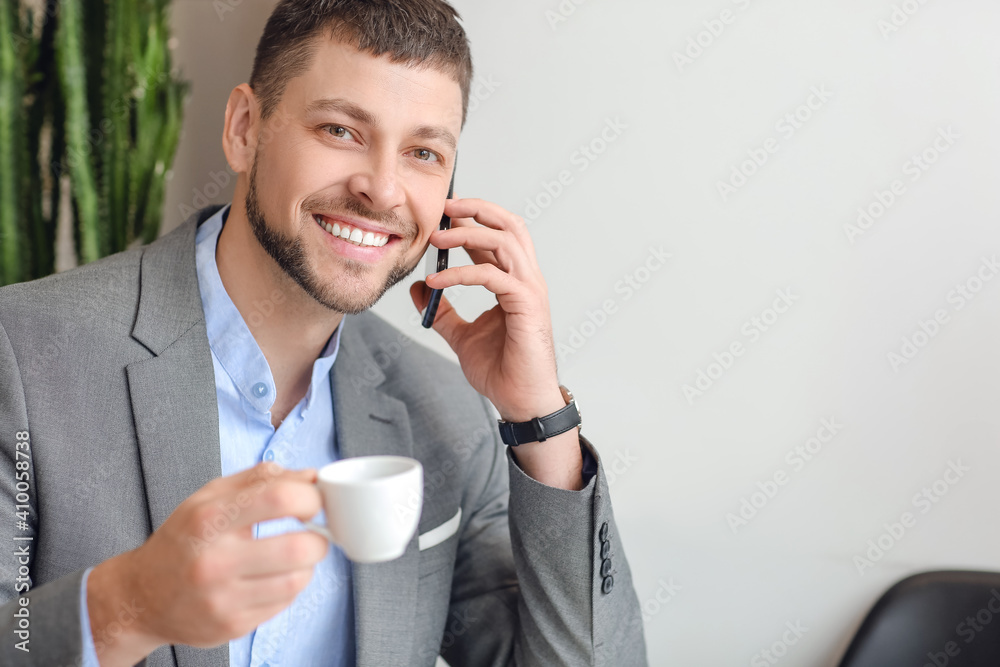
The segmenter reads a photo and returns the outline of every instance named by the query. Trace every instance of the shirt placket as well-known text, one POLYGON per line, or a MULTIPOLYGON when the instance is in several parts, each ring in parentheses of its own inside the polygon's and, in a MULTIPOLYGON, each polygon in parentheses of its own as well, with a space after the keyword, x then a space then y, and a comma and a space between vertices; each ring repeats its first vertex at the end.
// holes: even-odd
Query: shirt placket
MULTIPOLYGON (((291 621, 297 601, 293 603, 272 618, 258 626, 251 647, 251 667, 278 667, 283 664, 282 655, 284 646, 290 639, 291 621)), ((272 460, 289 469, 299 468, 293 449, 288 446, 301 419, 301 404, 298 404, 273 433, 261 455, 262 460, 272 460)), ((289 517, 257 523, 255 527, 255 539, 261 539, 283 534, 300 528, 298 523, 289 517)))

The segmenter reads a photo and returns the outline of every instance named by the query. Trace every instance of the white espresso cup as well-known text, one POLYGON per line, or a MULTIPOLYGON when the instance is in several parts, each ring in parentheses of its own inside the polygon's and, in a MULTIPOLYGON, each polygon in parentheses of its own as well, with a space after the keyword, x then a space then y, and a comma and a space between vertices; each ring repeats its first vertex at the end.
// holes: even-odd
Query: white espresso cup
POLYGON ((305 521, 306 528, 322 535, 342 549, 350 560, 360 563, 371 563, 387 561, 401 556, 416 531, 421 513, 423 494, 423 468, 419 461, 408 457, 380 455, 348 458, 328 464, 318 471, 317 485, 322 495, 327 527, 305 521))

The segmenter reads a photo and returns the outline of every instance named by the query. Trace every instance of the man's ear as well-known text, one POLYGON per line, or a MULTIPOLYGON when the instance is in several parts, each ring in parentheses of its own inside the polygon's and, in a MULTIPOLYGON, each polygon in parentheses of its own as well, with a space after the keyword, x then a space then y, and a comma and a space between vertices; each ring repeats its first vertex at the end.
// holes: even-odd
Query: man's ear
POLYGON ((259 109, 253 89, 245 82, 232 90, 226 107, 224 128, 222 142, 227 161, 232 170, 237 173, 250 173, 256 149, 256 142, 259 131, 259 109))

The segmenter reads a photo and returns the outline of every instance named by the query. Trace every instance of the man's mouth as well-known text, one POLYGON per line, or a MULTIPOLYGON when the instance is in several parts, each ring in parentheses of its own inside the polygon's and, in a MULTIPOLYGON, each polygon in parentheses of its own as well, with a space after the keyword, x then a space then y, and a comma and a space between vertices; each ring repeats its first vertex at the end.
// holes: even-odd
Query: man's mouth
POLYGON ((384 246, 388 241, 391 235, 385 234, 377 234, 371 231, 367 231, 336 221, 332 222, 324 219, 320 214, 314 214, 314 219, 327 233, 340 238, 354 245, 365 247, 379 247, 384 246))

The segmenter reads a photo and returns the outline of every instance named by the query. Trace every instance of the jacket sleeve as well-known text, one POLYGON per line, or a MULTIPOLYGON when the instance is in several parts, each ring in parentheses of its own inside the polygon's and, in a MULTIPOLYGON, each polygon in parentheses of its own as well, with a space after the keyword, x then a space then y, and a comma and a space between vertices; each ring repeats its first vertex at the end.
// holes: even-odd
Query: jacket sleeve
POLYGON ((523 472, 509 450, 502 444, 494 426, 492 462, 482 494, 458 547, 448 626, 440 654, 454 667, 492 666, 643 667, 647 664, 640 609, 610 503, 607 483, 598 453, 584 437, 580 441, 596 461, 597 471, 581 491, 560 490, 540 483, 523 472))
POLYGON ((19 367, 6 332, 0 323, 0 460, 0 573, 0 664, 14 667, 27 666, 45 667, 80 664, 82 638, 79 599, 83 569, 36 587, 33 580, 34 562, 37 557, 38 507, 31 449, 31 436, 19 367))

